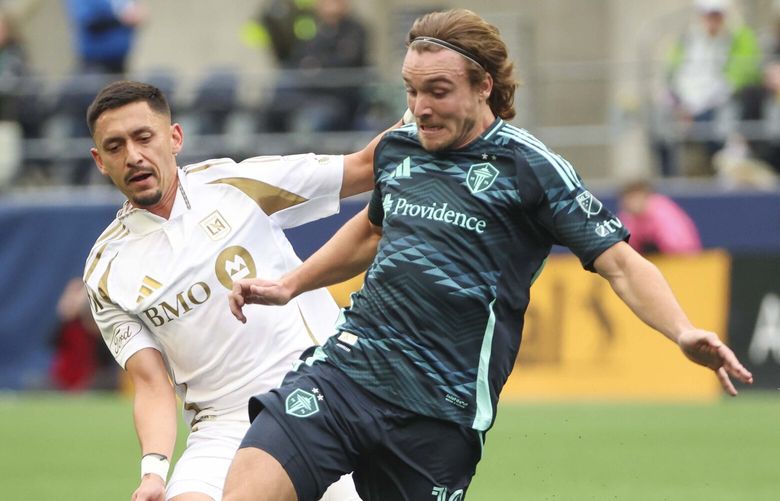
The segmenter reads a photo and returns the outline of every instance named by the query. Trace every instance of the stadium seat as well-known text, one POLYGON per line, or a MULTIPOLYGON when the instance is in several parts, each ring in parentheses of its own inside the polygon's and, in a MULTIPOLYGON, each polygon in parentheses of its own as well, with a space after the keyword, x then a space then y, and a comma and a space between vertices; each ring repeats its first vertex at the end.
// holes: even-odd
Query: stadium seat
POLYGON ((226 68, 216 68, 207 72, 205 77, 199 82, 195 90, 194 97, 187 113, 194 121, 194 132, 203 135, 224 134, 229 116, 236 106, 239 79, 238 74, 234 69, 226 68))

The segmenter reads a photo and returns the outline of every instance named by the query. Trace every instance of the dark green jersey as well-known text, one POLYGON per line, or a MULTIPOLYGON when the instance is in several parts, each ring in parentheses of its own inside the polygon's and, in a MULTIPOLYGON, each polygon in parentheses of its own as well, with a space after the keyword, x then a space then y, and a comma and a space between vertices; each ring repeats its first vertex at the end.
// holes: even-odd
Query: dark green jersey
POLYGON ((369 208, 369 219, 384 230, 375 260, 367 272, 364 287, 352 296, 352 305, 344 310, 339 329, 346 332, 331 338, 322 349, 332 362, 369 391, 412 411, 486 431, 493 423, 498 396, 512 368, 520 343, 523 319, 529 298, 529 289, 554 244, 566 245, 578 256, 587 270, 603 251, 629 236, 620 222, 586 189, 570 164, 525 131, 498 119, 482 136, 463 149, 434 153, 425 152, 418 139, 416 126, 408 125, 385 135, 375 152, 375 189, 369 208))

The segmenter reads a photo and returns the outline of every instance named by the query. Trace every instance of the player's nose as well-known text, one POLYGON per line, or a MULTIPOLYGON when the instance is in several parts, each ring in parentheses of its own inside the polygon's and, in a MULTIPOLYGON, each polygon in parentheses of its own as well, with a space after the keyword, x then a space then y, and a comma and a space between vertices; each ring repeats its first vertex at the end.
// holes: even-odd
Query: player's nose
POLYGON ((133 166, 137 166, 143 164, 143 157, 139 148, 130 141, 127 146, 127 157, 126 161, 128 165, 133 166))

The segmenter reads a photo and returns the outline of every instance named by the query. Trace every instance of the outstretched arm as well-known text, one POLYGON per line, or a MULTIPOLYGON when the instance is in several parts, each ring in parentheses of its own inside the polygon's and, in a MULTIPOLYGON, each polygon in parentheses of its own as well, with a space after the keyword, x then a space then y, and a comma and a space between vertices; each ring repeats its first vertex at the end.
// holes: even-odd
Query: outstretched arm
MULTIPOLYGON (((175 395, 160 353, 152 348, 145 348, 132 355, 126 363, 126 368, 134 386, 134 421, 143 456, 150 453, 163 455, 170 460, 174 448, 176 436, 176 404, 175 395)), ((153 473, 149 473, 142 476, 141 483, 132 496, 132 501, 165 501, 165 478, 153 473)))
POLYGON ((369 222, 367 206, 351 219, 321 248, 299 267, 278 280, 252 279, 239 280, 234 283, 229 299, 230 308, 235 317, 243 322, 247 322, 242 310, 244 304, 284 305, 298 295, 304 292, 344 281, 367 269, 376 254, 378 242, 381 237, 381 229, 369 222))
POLYGON ((739 361, 734 354, 714 333, 696 328, 692 325, 676 299, 670 287, 656 266, 645 259, 624 242, 619 242, 600 255, 594 262, 594 267, 599 274, 608 280, 613 289, 617 294, 641 320, 677 344, 686 356, 692 361, 715 371, 722 386, 730 395, 737 395, 736 390, 729 377, 729 375, 744 383, 752 383, 752 375, 739 361))

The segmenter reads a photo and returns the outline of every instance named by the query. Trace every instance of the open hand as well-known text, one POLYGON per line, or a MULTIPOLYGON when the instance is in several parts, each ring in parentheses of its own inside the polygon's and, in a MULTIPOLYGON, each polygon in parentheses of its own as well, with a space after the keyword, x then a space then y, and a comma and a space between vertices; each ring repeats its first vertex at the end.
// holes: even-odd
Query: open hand
POLYGON ((737 391, 732 382, 730 376, 743 383, 749 384, 753 383, 753 376, 739 361, 731 349, 726 346, 714 333, 698 329, 693 329, 682 333, 678 340, 678 344, 685 355, 694 362, 714 370, 721 385, 732 396, 737 395, 737 391))

